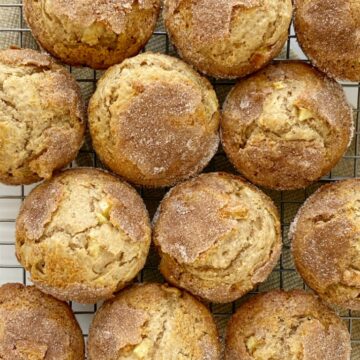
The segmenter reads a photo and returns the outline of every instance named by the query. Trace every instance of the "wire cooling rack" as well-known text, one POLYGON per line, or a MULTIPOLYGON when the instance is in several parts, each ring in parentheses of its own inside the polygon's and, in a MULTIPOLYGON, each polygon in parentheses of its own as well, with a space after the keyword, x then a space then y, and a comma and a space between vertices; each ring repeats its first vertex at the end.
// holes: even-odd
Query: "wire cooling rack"
MULTIPOLYGON (((266 282, 260 285, 257 289, 235 303, 222 305, 208 304, 215 318, 222 337, 224 334, 227 322, 240 303, 257 292, 280 288, 288 290, 295 288, 302 288, 308 290, 300 277, 295 270, 291 256, 289 242, 287 235, 290 224, 298 209, 307 197, 325 182, 360 176, 359 161, 360 84, 344 82, 343 86, 349 101, 354 109, 355 135, 353 141, 344 157, 328 176, 305 190, 286 192, 265 191, 273 198, 280 211, 283 236, 283 252, 278 265, 266 282)), ((31 283, 25 271, 17 261, 14 254, 15 228, 15 221, 20 205, 24 198, 35 185, 29 186, 8 187, 0 184, 0 284, 8 282, 21 282, 25 284, 31 283)), ((13 45, 21 47, 39 49, 32 36, 24 20, 21 0, 0 0, 0 49, 13 45)), ((68 67, 80 85, 84 99, 88 101, 96 87, 96 83, 103 72, 84 68, 74 68, 68 67)), ((352 344, 352 360, 360 359, 360 312, 350 311, 339 311, 351 334, 352 344)), ((145 50, 167 53, 171 55, 177 55, 170 43, 160 18, 156 30, 145 50)), ((136 281, 164 281, 158 270, 158 257, 152 248, 145 267, 138 276, 136 281)), ((71 303, 72 308, 79 322, 85 337, 87 337, 90 323, 98 305, 82 305, 71 303)), ((291 26, 288 40, 279 59, 301 59, 308 61, 298 45, 294 31, 291 26)), ((77 159, 73 162, 72 166, 87 166, 102 167, 91 147, 88 135, 86 141, 77 159)), ((160 201, 167 190, 153 190, 138 188, 145 202, 152 217, 160 201)), ((205 171, 222 171, 235 172, 221 148, 205 171)), ((212 80, 221 104, 233 85, 233 81, 218 81, 212 80)))

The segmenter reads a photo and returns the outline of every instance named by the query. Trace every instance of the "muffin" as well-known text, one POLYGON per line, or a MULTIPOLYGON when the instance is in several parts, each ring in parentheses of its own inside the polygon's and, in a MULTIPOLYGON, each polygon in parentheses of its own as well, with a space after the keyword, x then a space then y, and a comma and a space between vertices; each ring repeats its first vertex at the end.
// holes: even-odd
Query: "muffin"
POLYGON ((70 2, 66 0, 24 0, 24 11, 27 22, 35 38, 45 50, 65 63, 72 65, 82 65, 97 69, 104 69, 121 62, 126 58, 137 54, 145 45, 151 36, 155 27, 160 8, 160 0, 143 0, 139 1, 133 0, 74 0, 70 2))
POLYGON ((317 297, 299 290, 294 290, 290 292, 276 291, 260 294, 252 298, 240 307, 230 321, 227 332, 225 360, 234 360, 243 359, 249 360, 270 359, 285 360, 296 359, 317 360, 321 359, 328 360, 350 360, 351 347, 350 342, 350 336, 345 325, 338 316, 325 306, 317 297))
POLYGON ((119 290, 132 280, 143 267, 148 253, 151 239, 151 231, 148 213, 142 200, 135 190, 115 177, 97 169, 84 168, 65 171, 34 189, 23 203, 16 224, 16 254, 20 262, 30 273, 32 280, 37 287, 61 300, 71 300, 83 303, 94 303, 100 300, 112 297, 113 293, 119 290))
POLYGON ((242 296, 267 278, 279 259, 281 248, 281 233, 278 212, 271 199, 255 187, 238 177, 224 173, 209 173, 175 187, 166 195, 159 208, 154 220, 154 241, 161 255, 160 270, 167 281, 209 301, 219 303, 231 302, 242 296))
POLYGON ((330 76, 343 80, 360 81, 360 3, 356 0, 295 0, 295 25, 297 37, 300 45, 305 53, 316 66, 330 76))
POLYGON ((20 284, 7 284, 0 287, 0 358, 6 360, 84 360, 84 343, 81 330, 69 306, 65 303, 59 301, 48 295, 46 295, 33 287, 27 287, 20 284))
POLYGON ((33 50, 12 48, 0 51, 0 182, 11 185, 29 184, 51 177, 54 170, 62 168, 74 159, 83 141, 84 127, 84 111, 79 88, 72 76, 62 67, 58 65, 49 57, 33 50))
POLYGON ((288 190, 304 188, 330 171, 342 157, 352 139, 353 127, 352 109, 348 104, 342 87, 335 82, 305 63, 297 61, 281 62, 269 66, 260 72, 238 83, 229 94, 223 107, 221 130, 223 146, 228 157, 238 171, 255 184, 277 190, 288 190))
POLYGON ((254 72, 261 68, 280 53, 288 37, 288 30, 292 16, 292 0, 249 0, 245 1, 233 0, 202 0, 198 1, 176 0, 165 0, 163 16, 169 36, 181 57, 205 74, 218 78, 232 78, 241 77, 254 72))
POLYGON ((136 285, 122 292, 113 299, 106 302, 96 314, 90 329, 88 344, 88 354, 90 360, 135 359, 158 360, 220 360, 220 346, 216 326, 208 309, 194 298, 185 292, 163 285, 153 283, 136 285))
POLYGON ((219 141, 218 129, 219 125, 219 107, 215 92, 208 81, 200 76, 187 65, 178 59, 161 54, 144 53, 109 69, 101 79, 89 105, 89 124, 94 148, 103 163, 113 171, 133 183, 153 187, 169 186, 197 174, 206 166, 217 150, 219 141))
POLYGON ((314 194, 310 197, 299 211, 291 227, 289 236, 292 240, 292 251, 296 267, 306 283, 322 297, 328 303, 335 304, 347 309, 360 310, 360 248, 358 242, 358 236, 360 229, 360 221, 359 217, 360 207, 360 179, 352 179, 323 186, 314 194))

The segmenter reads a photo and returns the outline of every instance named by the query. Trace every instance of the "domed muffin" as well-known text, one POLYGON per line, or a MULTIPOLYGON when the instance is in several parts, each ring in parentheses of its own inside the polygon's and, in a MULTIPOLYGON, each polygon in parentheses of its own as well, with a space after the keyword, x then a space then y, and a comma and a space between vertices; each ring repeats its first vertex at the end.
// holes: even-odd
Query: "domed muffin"
POLYGON ((270 198, 253 186, 240 178, 226 173, 208 173, 176 186, 166 195, 159 208, 154 220, 154 234, 153 239, 161 255, 160 270, 167 281, 209 301, 220 303, 231 302, 242 296, 267 278, 279 259, 281 251, 281 236, 280 223, 277 210, 270 198))
POLYGON ((169 186, 195 175, 202 171, 216 152, 218 147, 219 107, 215 92, 208 81, 200 76, 185 63, 175 58, 160 54, 145 53, 137 56, 109 69, 99 82, 97 89, 90 102, 89 111, 89 121, 93 145, 102 162, 113 171, 133 183, 153 187, 169 186))
POLYGON ((252 298, 240 307, 230 321, 227 332, 225 358, 227 360, 233 360, 244 359, 248 360, 271 359, 285 360, 298 359, 350 360, 351 347, 350 342, 350 335, 345 325, 338 316, 329 309, 313 295, 299 290, 294 290, 289 292, 277 291, 260 294, 252 298))
POLYGON ((24 0, 24 11, 27 22, 34 36, 44 49, 65 63, 71 65, 85 65, 95 69, 103 69, 121 62, 126 58, 137 54, 145 45, 151 36, 155 27, 160 8, 160 0, 143 0, 139 1, 133 0, 74 0, 70 2, 66 0, 24 0))
POLYGON ((343 80, 360 82, 360 3, 356 0, 295 0, 295 25, 297 37, 300 45, 313 64, 330 76, 343 80))
POLYGON ((33 287, 27 287, 20 284, 7 284, 0 287, 0 358, 6 360, 22 359, 31 360, 85 360, 83 337, 81 330, 70 308, 67 304, 41 292, 33 287))
POLYGON ((358 236, 360 229, 360 179, 352 179, 323 186, 314 194, 310 197, 299 211, 291 227, 289 236, 292 240, 292 251, 296 267, 307 284, 321 297, 328 303, 335 304, 347 309, 360 310, 360 248, 358 244, 358 236))
POLYGON ((159 359, 164 359, 220 360, 220 345, 215 324, 208 309, 194 298, 185 292, 167 286, 153 283, 155 284, 147 284, 135 285, 119 294, 113 299, 106 302, 96 314, 90 329, 88 345, 89 360, 136 359, 152 360, 159 359))
POLYGON ((61 300, 71 300, 83 303, 93 303, 110 297, 132 280, 143 267, 148 253, 151 239, 150 221, 144 203, 135 190, 112 175, 96 169, 84 168, 64 171, 52 179, 40 185, 31 192, 22 205, 16 224, 16 254, 20 262, 30 273, 32 280, 37 287, 61 300))
POLYGON ((292 0, 200 0, 196 1, 182 0, 165 0, 163 16, 167 30, 173 43, 182 57, 203 73, 218 78, 231 78, 242 77, 258 70, 280 53, 288 37, 288 30, 292 16, 292 0))
POLYGON ((238 83, 229 94, 223 107, 222 127, 222 142, 226 153, 233 164, 244 176, 254 183, 266 187, 279 190, 287 190, 303 188, 327 174, 342 157, 352 139, 353 127, 352 109, 348 104, 342 87, 304 62, 290 61, 292 62, 280 62, 269 66, 260 72, 238 83))
POLYGON ((64 167, 75 158, 83 141, 84 127, 84 109, 79 88, 74 78, 62 67, 56 64, 50 57, 32 50, 11 48, 12 49, 0 50, 0 182, 11 185, 29 184, 51 177, 54 170, 64 167))

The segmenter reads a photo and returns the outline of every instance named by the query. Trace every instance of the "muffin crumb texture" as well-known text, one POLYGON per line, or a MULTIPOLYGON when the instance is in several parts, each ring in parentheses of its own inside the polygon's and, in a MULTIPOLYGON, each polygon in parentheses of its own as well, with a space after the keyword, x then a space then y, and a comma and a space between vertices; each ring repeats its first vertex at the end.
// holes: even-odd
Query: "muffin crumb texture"
POLYGON ((240 307, 230 321, 227 333, 225 360, 236 360, 241 359, 252 360, 269 360, 273 359, 284 360, 310 359, 343 360, 350 360, 351 347, 350 342, 350 336, 345 325, 337 315, 331 311, 314 296, 299 290, 295 290, 288 293, 281 291, 275 291, 255 296, 240 307))
POLYGON ((76 169, 66 171, 33 190, 24 202, 17 220, 17 234, 16 251, 18 259, 30 273, 33 282, 42 290, 62 300, 72 300, 84 303, 93 303, 99 300, 111 297, 113 293, 119 290, 135 277, 144 265, 150 244, 151 231, 147 211, 139 195, 131 187, 109 174, 95 169, 76 169))
POLYGON ((353 137, 353 119, 352 110, 347 101, 343 90, 340 85, 308 65, 297 61, 281 62, 269 66, 260 72, 238 83, 229 94, 224 104, 221 128, 222 132, 222 142, 226 153, 233 164, 246 178, 259 185, 279 190, 287 190, 304 188, 328 173, 342 157, 353 137))
POLYGON ((21 284, 7 284, 0 287, 0 359, 7 360, 21 359, 32 360, 84 360, 84 342, 81 330, 69 306, 41 292, 33 287, 26 287, 21 284))
POLYGON ((154 226, 154 241, 159 250, 161 258, 160 270, 169 282, 207 300, 214 302, 229 302, 237 299, 266 279, 275 265, 280 255, 281 247, 280 225, 277 210, 269 198, 259 190, 238 177, 223 173, 211 173, 202 175, 195 179, 181 184, 171 190, 160 205, 154 226))
POLYGON ((114 0, 75 0, 70 2, 66 0, 24 0, 24 8, 26 19, 34 36, 46 50, 69 65, 85 65, 97 69, 103 69, 121 62, 126 58, 137 54, 150 38, 155 27, 160 8, 160 0, 114 0))
POLYGON ((291 227, 292 249, 296 267, 308 285, 320 295, 328 303, 335 304, 347 309, 360 310, 360 248, 358 242, 358 234, 360 230, 360 222, 358 217, 360 213, 360 182, 357 178, 323 186, 313 195, 309 198, 300 210, 295 220, 295 224, 291 227))
POLYGON ((122 292, 116 298, 105 303, 96 315, 90 329, 88 351, 90 360, 108 360, 112 359, 151 360, 160 359, 183 360, 187 359, 200 360, 220 360, 220 346, 215 324, 210 313, 205 306, 186 293, 174 288, 158 284, 144 284, 135 286, 122 292))
POLYGON ((89 110, 89 121, 94 147, 101 160, 113 171, 136 184, 155 187, 172 185, 191 176, 195 175, 203 169, 217 151, 219 140, 218 130, 219 124, 219 110, 216 95, 209 82, 200 76, 186 64, 177 59, 161 54, 144 53, 108 70, 99 83, 96 91, 91 100, 89 110))
POLYGON ((33 183, 51 177, 54 170, 62 168, 74 159, 83 141, 84 126, 84 111, 79 88, 72 76, 63 68, 55 63, 50 57, 29 49, 8 49, 0 51, 0 181, 7 184, 16 185, 33 183))
POLYGON ((181 0, 165 0, 163 14, 167 30, 171 39, 181 56, 203 73, 220 78, 231 78, 242 77, 259 69, 279 54, 288 36, 288 30, 292 15, 292 5, 291 0, 203 0, 196 1, 181 0))

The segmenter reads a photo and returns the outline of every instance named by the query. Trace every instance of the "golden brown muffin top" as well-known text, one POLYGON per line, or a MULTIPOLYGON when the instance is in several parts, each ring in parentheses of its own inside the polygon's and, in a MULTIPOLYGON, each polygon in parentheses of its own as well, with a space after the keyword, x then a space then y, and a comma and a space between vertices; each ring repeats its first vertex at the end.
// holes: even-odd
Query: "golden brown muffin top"
POLYGON ((97 169, 81 168, 65 171, 34 189, 23 203, 16 223, 16 251, 18 259, 30 273, 34 283, 43 290, 62 300, 74 300, 79 302, 92 303, 112 296, 112 294, 134 278, 144 265, 150 244, 151 232, 148 214, 142 200, 135 190, 115 177, 97 169))
POLYGON ((208 309, 194 298, 185 292, 163 285, 153 283, 136 285, 122 292, 113 299, 106 302, 96 314, 90 329, 88 346, 89 360, 132 359, 144 359, 148 360, 157 359, 163 360, 167 359, 220 360, 220 346, 215 324, 208 309))
POLYGON ((87 0, 75 0, 70 3, 66 0, 46 1, 46 6, 47 11, 56 14, 58 18, 63 16, 70 20, 73 26, 77 26, 85 29, 91 27, 93 24, 98 23, 104 24, 106 28, 112 31, 116 34, 120 34, 125 30, 126 22, 126 16, 137 6, 141 9, 147 9, 152 8, 158 1, 150 0, 142 0, 138 1, 132 0, 92 0, 91 2, 87 0))
MULTIPOLYGON (((201 0, 199 1, 193 1, 191 4, 192 23, 194 35, 194 39, 199 42, 223 39, 230 35, 232 17, 237 8, 250 9, 261 6, 261 0, 201 0)), ((183 0, 174 0, 167 3, 168 8, 166 9, 169 15, 173 14, 181 8, 182 3, 187 3, 183 0)))
POLYGON ((54 170, 62 168, 74 159, 82 143, 84 130, 84 110, 79 88, 74 78, 62 67, 58 65, 48 56, 32 50, 11 48, 12 49, 0 50, 0 151, 0 181, 11 185, 27 184, 51 177, 54 170))
POLYGON ((72 312, 67 304, 59 301, 50 296, 43 293, 33 287, 27 287, 20 284, 7 284, 0 287, 0 358, 6 360, 22 359, 33 360, 85 360, 83 337, 79 326, 72 312))
POLYGON ((165 0, 163 15, 167 29, 171 39, 181 56, 188 62, 192 64, 203 73, 220 78, 234 78, 244 76, 261 68, 280 52, 287 38, 292 12, 292 4, 290 0, 201 0, 197 1, 185 0, 165 0))
POLYGON ((112 170, 133 183, 149 186, 168 186, 197 174, 205 167, 217 150, 219 139, 218 133, 219 121, 218 103, 216 95, 209 82, 180 60, 161 54, 144 53, 109 69, 101 79, 89 106, 89 122, 94 147, 101 160, 112 170))
POLYGON ((160 7, 160 0, 92 0, 74 0, 70 2, 66 0, 43 0, 39 1, 31 0, 24 0, 24 9, 26 18, 34 36, 46 50, 70 65, 86 65, 96 69, 102 69, 121 62, 126 58, 137 54, 150 38, 155 27, 160 7))
POLYGON ((297 61, 281 62, 269 66, 260 72, 238 83, 229 94, 223 108, 221 128, 224 148, 230 160, 243 175, 256 184, 279 190, 286 190, 304 188, 330 171, 342 157, 352 139, 353 131, 352 109, 348 104, 343 90, 340 85, 304 62, 297 61))
POLYGON ((210 301, 217 302, 229 302, 238 298, 266 279, 278 260, 281 250, 281 233, 277 209, 269 198, 259 190, 239 177, 224 173, 211 173, 202 175, 192 180, 178 185, 169 192, 162 202, 154 219, 154 241, 160 252, 161 258, 160 269, 168 281, 210 301))
POLYGON ((289 235, 292 239, 292 250, 296 267, 308 285, 312 288, 327 302, 351 309, 360 310, 360 249, 358 243, 358 236, 360 229, 360 222, 358 216, 360 209, 360 180, 352 179, 322 186, 315 194, 310 197, 299 211, 292 225, 289 235))
POLYGON ((258 295, 252 298, 240 307, 230 321, 227 332, 225 360, 262 360, 266 359, 291 360, 301 359, 306 360, 317 360, 321 359, 332 360, 349 360, 351 351, 350 336, 345 325, 338 316, 329 309, 313 295, 299 290, 294 290, 289 292, 275 291, 258 295))
POLYGON ((297 36, 300 44, 304 51, 315 65, 330 76, 343 80, 360 81, 360 5, 358 0, 295 0, 295 24, 297 36))

